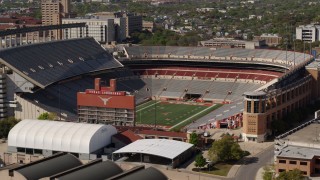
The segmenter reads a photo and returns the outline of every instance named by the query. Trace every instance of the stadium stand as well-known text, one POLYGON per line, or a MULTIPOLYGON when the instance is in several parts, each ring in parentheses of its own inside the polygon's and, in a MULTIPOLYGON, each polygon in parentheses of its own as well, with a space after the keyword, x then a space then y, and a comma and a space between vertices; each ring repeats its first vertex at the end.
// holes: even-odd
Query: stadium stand
POLYGON ((261 49, 257 50, 247 49, 240 49, 234 48, 230 49, 226 48, 220 48, 216 49, 207 47, 187 47, 153 46, 134 46, 130 47, 127 47, 124 49, 128 59, 143 59, 147 60, 158 59, 167 59, 165 60, 174 59, 179 59, 182 61, 227 61, 228 63, 245 62, 252 64, 258 63, 270 64, 280 66, 287 69, 299 65, 304 65, 311 61, 312 57, 311 55, 297 52, 285 51, 273 50, 261 49))
POLYGON ((43 88, 51 84, 65 79, 84 74, 109 69, 113 69, 123 66, 109 54, 92 38, 85 38, 83 39, 76 39, 52 42, 42 43, 1 50, 0 57, 0 62, 5 65, 14 70, 20 75, 38 86, 43 88))

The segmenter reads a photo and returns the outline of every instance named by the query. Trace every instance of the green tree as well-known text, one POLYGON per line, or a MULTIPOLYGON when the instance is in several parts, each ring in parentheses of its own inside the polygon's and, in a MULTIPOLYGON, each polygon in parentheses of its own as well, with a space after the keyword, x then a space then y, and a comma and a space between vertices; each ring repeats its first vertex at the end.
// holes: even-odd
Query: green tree
POLYGON ((294 170, 286 172, 286 171, 280 173, 278 177, 277 176, 276 180, 303 180, 306 178, 301 174, 303 173, 299 170, 297 169, 294 169, 294 170))
POLYGON ((195 146, 199 145, 198 144, 198 135, 194 132, 192 132, 190 136, 190 138, 189 143, 193 144, 195 146))
POLYGON ((202 168, 206 165, 206 161, 202 154, 198 154, 195 159, 195 166, 200 169, 198 170, 200 171, 201 167, 202 168))
POLYGON ((233 137, 227 134, 226 134, 221 139, 214 142, 208 152, 209 158, 212 161, 218 162, 219 161, 225 162, 233 160, 238 160, 242 158, 245 154, 245 152, 240 148, 239 144, 238 144, 234 141, 233 137))
POLYGON ((57 114, 52 112, 46 112, 41 114, 40 114, 38 118, 36 119, 41 120, 56 120, 57 116, 57 114))
POLYGON ((9 117, 3 120, 0 120, 0 138, 7 138, 10 130, 20 121, 18 120, 13 117, 9 117))
POLYGON ((263 179, 264 180, 273 180, 273 172, 272 172, 270 167, 266 166, 265 168, 264 166, 263 179))

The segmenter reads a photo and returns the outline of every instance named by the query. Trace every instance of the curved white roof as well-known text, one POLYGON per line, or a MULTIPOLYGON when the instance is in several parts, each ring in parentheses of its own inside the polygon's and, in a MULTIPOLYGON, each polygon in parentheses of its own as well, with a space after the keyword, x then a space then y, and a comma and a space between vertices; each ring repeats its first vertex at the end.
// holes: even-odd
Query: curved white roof
POLYGON ((41 149, 57 151, 80 153, 84 153, 88 154, 97 150, 111 143, 111 136, 117 133, 117 131, 114 127, 110 125, 94 124, 76 123, 66 122, 52 121, 42 120, 22 120, 10 130, 8 137, 8 146, 17 147, 29 148, 36 149, 41 149))
POLYGON ((188 143, 174 140, 162 139, 142 139, 134 142, 114 152, 114 154, 129 153, 139 153, 153 155, 162 157, 170 159, 174 159, 175 158, 193 146, 193 144, 188 143))

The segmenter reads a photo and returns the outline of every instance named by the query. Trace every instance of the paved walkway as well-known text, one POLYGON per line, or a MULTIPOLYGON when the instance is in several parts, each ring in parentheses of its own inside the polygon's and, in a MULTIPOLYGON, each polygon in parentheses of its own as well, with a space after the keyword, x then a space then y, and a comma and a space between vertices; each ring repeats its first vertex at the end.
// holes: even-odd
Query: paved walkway
POLYGON ((264 171, 263 167, 259 169, 256 175, 256 176, 255 180, 263 180, 263 175, 264 171))

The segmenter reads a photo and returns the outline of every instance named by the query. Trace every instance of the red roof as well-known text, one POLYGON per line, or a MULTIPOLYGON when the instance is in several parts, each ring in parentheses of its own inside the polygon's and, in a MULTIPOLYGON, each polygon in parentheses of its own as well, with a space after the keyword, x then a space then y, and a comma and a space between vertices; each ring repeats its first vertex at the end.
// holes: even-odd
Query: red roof
POLYGON ((14 25, 4 24, 0 24, 0 30, 4 30, 11 29, 17 27, 14 25))
POLYGON ((139 133, 140 131, 152 129, 151 127, 145 127, 133 126, 135 127, 131 126, 115 126, 118 131, 119 132, 123 132, 127 130, 130 130, 135 133, 139 133))
POLYGON ((139 134, 150 135, 155 135, 159 136, 172 137, 187 138, 187 134, 186 133, 178 132, 161 131, 154 130, 143 130, 139 132, 139 134))
POLYGON ((129 144, 137 140, 142 139, 142 137, 141 137, 130 130, 127 130, 123 132, 115 135, 113 137, 123 142, 124 143, 129 144))

